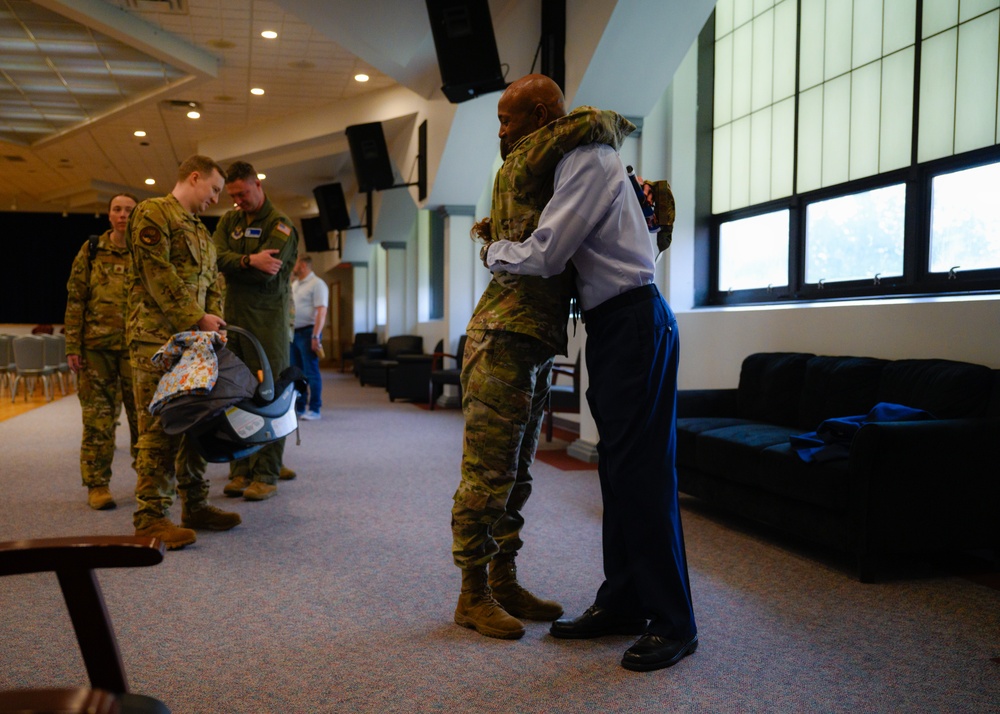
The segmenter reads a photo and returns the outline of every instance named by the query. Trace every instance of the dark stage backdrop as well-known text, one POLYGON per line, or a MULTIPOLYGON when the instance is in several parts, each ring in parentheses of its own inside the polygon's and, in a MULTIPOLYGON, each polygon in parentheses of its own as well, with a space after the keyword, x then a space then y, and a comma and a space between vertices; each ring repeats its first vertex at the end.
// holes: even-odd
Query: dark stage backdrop
MULTIPOLYGON (((22 212, 0 212, 0 242, 3 254, 2 261, 3 278, 0 282, 0 323, 31 324, 63 324, 66 302, 66 284, 74 257, 91 234, 101 234, 110 227, 106 215, 82 214, 36 213, 22 212)), ((201 218, 210 232, 214 230, 219 217, 205 216, 201 218)))

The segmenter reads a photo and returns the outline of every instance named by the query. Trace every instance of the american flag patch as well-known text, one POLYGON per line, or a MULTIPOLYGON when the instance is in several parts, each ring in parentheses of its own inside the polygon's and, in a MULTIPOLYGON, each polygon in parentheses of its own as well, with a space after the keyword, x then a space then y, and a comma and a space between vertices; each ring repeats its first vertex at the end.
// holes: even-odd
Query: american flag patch
POLYGON ((291 231, 291 227, 287 225, 280 221, 277 225, 276 230, 282 233, 287 236, 290 236, 291 231))

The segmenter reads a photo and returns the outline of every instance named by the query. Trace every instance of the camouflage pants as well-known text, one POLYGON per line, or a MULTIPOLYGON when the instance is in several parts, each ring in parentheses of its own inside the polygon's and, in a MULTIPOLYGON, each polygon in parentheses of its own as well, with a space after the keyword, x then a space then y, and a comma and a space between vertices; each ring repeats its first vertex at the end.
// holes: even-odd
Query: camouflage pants
POLYGON ((524 522, 521 512, 533 488, 529 468, 534 459, 550 384, 553 350, 533 337, 500 331, 469 331, 461 377, 465 421, 461 481, 454 497, 452 520, 454 562, 459 568, 470 569, 485 564, 497 553, 513 553, 521 548, 520 532, 524 522))
POLYGON ((270 484, 276 484, 282 463, 285 441, 284 437, 274 442, 268 444, 250 456, 240 460, 230 462, 230 478, 245 477, 251 481, 257 481, 270 484))
POLYGON ((196 510, 207 500, 209 485, 204 476, 208 464, 195 450, 185 435, 169 435, 164 432, 160 419, 150 414, 148 408, 162 374, 149 360, 161 345, 133 342, 130 352, 139 429, 135 467, 137 478, 136 491, 137 509, 133 517, 135 529, 144 528, 154 521, 168 516, 168 511, 178 490, 186 508, 196 510))
POLYGON ((79 398, 82 410, 83 432, 80 455, 81 476, 83 485, 89 488, 108 485, 112 475, 111 469, 115 447, 115 434, 121 409, 124 404, 130 434, 133 469, 135 465, 138 426, 133 391, 132 374, 128 352, 124 350, 91 350, 83 348, 81 358, 84 364, 79 374, 79 398))

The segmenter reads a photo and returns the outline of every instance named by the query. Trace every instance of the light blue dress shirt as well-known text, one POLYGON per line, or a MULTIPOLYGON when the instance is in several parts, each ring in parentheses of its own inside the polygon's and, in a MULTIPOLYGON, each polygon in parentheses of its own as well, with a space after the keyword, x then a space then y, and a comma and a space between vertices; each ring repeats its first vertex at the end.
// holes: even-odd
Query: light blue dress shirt
POLYGON ((553 196, 543 210, 536 230, 524 242, 498 241, 489 246, 486 263, 491 271, 549 277, 561 273, 571 259, 578 272, 577 283, 582 310, 588 310, 619 294, 652 282, 655 260, 653 242, 635 194, 620 158, 613 148, 605 144, 588 144, 568 152, 555 169, 553 196))

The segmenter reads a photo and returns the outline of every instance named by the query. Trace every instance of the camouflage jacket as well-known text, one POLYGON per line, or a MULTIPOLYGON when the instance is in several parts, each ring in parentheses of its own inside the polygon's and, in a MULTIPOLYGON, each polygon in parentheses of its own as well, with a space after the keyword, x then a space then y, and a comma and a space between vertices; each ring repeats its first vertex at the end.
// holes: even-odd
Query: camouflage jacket
POLYGON ((65 316, 66 353, 79 355, 83 347, 94 350, 121 350, 125 348, 125 325, 130 259, 127 247, 116 247, 111 241, 111 231, 107 230, 99 239, 96 253, 92 260, 89 255, 89 241, 83 245, 73 262, 67 285, 67 304, 65 316))
MULTIPOLYGON (((552 196, 555 169, 564 155, 579 146, 596 142, 610 144, 617 150, 624 139, 636 127, 618 114, 585 106, 577 109, 528 135, 514 145, 497 174, 493 189, 491 215, 491 240, 524 241, 537 227, 541 212, 552 196)), ((495 273, 480 300, 466 330, 504 330, 531 335, 553 348, 559 354, 566 354, 567 342, 566 329, 573 286, 573 271, 569 269, 557 277, 546 278, 495 273)))
POLYGON ((217 267, 215 246, 208 231, 198 218, 182 207, 172 194, 165 197, 144 200, 131 212, 126 239, 133 263, 128 300, 127 342, 164 343, 176 333, 190 329, 207 313, 222 316, 222 281, 217 267))

